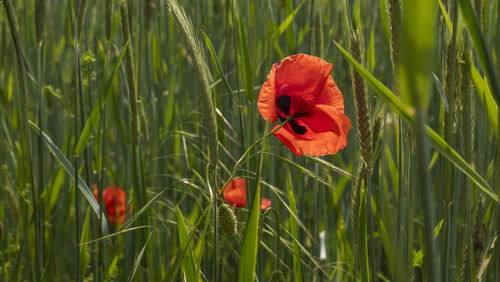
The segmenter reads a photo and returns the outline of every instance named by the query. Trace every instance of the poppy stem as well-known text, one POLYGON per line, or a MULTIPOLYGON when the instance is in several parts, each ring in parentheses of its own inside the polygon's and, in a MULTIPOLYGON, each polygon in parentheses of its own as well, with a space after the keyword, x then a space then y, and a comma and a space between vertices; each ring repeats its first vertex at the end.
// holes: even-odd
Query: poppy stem
POLYGON ((226 181, 222 187, 218 192, 220 197, 225 189, 229 184, 234 177, 235 177, 237 169, 241 164, 250 152, 254 148, 268 137, 272 135, 281 128, 289 122, 292 118, 293 117, 288 117, 287 119, 283 121, 280 125, 271 131, 271 132, 267 133, 267 129, 263 137, 262 137, 250 146, 248 148, 238 160, 235 164, 231 173, 230 177, 226 181))
POLYGON ((277 225, 277 237, 276 258, 276 269, 279 270, 280 262, 280 241, 281 243, 280 228, 281 224, 280 223, 280 219, 279 215, 274 208, 270 207, 264 211, 262 218, 262 225, 260 226, 259 237, 259 244, 262 237, 262 233, 265 220, 268 213, 268 212, 272 212, 274 215, 276 219, 277 225))

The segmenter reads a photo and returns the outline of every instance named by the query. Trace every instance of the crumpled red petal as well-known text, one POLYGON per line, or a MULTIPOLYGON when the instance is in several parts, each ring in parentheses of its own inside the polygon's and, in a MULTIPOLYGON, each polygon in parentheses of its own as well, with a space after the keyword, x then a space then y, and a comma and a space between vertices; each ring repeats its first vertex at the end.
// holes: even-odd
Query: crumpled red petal
MULTIPOLYGON (((230 205, 238 207, 246 207, 246 179, 239 177, 235 177, 223 191, 223 197, 226 202, 230 205)), ((271 206, 271 200, 266 198, 262 198, 261 203, 261 207, 260 205, 261 210, 265 210, 271 206)))
POLYGON ((338 111, 342 113, 344 113, 344 102, 343 97, 340 91, 336 85, 332 77, 328 75, 328 78, 322 91, 317 101, 317 105, 327 105, 332 107, 338 111))
POLYGON ((273 124, 277 119, 276 102, 275 79, 276 69, 276 65, 273 65, 271 70, 269 74, 268 73, 268 78, 261 88, 258 100, 258 104, 257 104, 259 111, 264 119, 273 124))
POLYGON ((223 193, 223 197, 226 202, 231 205, 238 207, 245 207, 246 205, 246 182, 244 178, 242 178, 236 177, 238 178, 234 178, 224 190, 223 193))
MULTIPOLYGON (((119 224, 123 223, 125 218, 126 202, 126 192, 118 186, 114 185, 109 185, 103 192, 103 203, 107 211, 108 219, 111 224, 119 224)), ((98 199, 98 191, 97 187, 93 184, 94 190, 94 195, 97 201, 98 199)))
POLYGON ((270 206, 271 208, 271 200, 267 198, 262 198, 261 203, 260 209, 263 210, 265 210, 269 208, 270 206))
POLYGON ((290 97, 290 111, 289 115, 306 112, 312 109, 315 105, 317 100, 322 92, 331 70, 333 66, 320 58, 303 54, 296 54, 283 59, 278 65, 275 76, 275 83, 276 99, 281 96, 286 95, 290 97))
MULTIPOLYGON (((285 126, 273 134, 288 147, 295 155, 299 156, 306 154, 314 156, 319 156, 329 154, 334 154, 347 145, 347 133, 350 127, 350 119, 342 113, 335 110, 332 106, 318 105, 305 116, 296 119, 295 121, 299 126, 304 126, 307 130, 305 134, 301 135, 296 134, 290 127, 285 126)), ((277 124, 273 130, 279 126, 277 124)))

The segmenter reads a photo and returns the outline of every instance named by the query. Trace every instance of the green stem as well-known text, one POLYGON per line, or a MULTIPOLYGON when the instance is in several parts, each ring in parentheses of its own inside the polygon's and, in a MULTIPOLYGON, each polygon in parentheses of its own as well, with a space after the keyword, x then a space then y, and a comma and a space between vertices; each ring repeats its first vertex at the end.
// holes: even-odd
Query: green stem
MULTIPOLYGON (((262 144, 261 147, 259 162, 257 167, 256 176, 255 189, 252 191, 254 192, 253 201, 257 201, 257 204, 259 207, 257 210, 258 213, 260 213, 260 184, 261 175, 262 167, 264 152, 264 144, 262 144)), ((261 253, 258 253, 260 238, 260 233, 257 242, 257 252, 260 258, 261 253)), ((265 137, 266 135, 269 127, 269 123, 266 123, 264 134, 265 137)), ((262 277, 262 268, 260 264, 259 265, 259 270, 258 277, 262 277)), ((255 205, 252 203, 248 203, 248 207, 255 205)), ((251 213, 255 212, 256 210, 252 208, 251 213)), ((262 228, 263 226, 263 222, 261 226, 262 228)), ((249 235, 247 233, 245 236, 249 235)))
MULTIPOLYGON (((77 282, 81 281, 80 272, 80 232, 81 234, 79 218, 80 206, 78 189, 78 185, 79 179, 78 174, 79 160, 78 155, 74 154, 73 158, 74 174, 75 212, 76 248, 75 246, 76 266, 76 280, 77 282)), ((75 24, 74 45, 75 80, 75 93, 73 101, 74 127, 74 148, 76 149, 79 134, 78 129, 78 93, 80 88, 79 86, 80 78, 78 64, 79 66, 79 45, 77 35, 78 34, 77 29, 75 24)))
POLYGON ((241 133, 240 133, 242 149, 243 153, 245 150, 244 125, 243 116, 243 108, 241 96, 241 93, 239 77, 238 57, 237 42, 237 31, 235 18, 234 11, 234 2, 232 1, 230 2, 231 8, 231 13, 233 29, 233 43, 234 51, 236 66, 235 70, 236 74, 237 89, 237 93, 236 97, 237 97, 238 106, 240 121, 240 129, 241 133))
MULTIPOLYGON (((35 222, 38 222, 37 209, 37 194, 35 190, 36 188, 34 184, 33 156, 31 140, 31 136, 29 128, 28 103, 28 90, 26 82, 26 72, 23 59, 24 56, 20 44, 17 19, 15 15, 14 10, 9 0, 4 0, 3 2, 7 16, 13 42, 15 46, 16 54, 19 70, 19 83, 21 90, 21 97, 20 118, 22 126, 21 133, 22 143, 21 141, 22 151, 23 168, 26 174, 23 176, 28 179, 27 182, 31 187, 33 204, 34 218, 35 222), (25 155, 27 151, 27 156, 25 155)), ((35 259, 35 280, 39 282, 41 272, 40 267, 41 263, 40 252, 41 248, 39 224, 34 224, 36 242, 35 259)))
POLYGON ((369 260, 371 277, 371 281, 375 281, 376 276, 375 273, 375 260, 374 256, 375 254, 375 250, 374 246, 375 244, 373 226, 373 213, 371 199, 372 199, 371 192, 372 187, 371 186, 370 175, 371 177, 371 168, 367 168, 365 176, 366 189, 367 193, 366 192, 367 206, 367 217, 368 223, 367 225, 370 239, 368 252, 369 254, 369 260))
MULTIPOLYGON (((444 210, 445 214, 444 215, 445 223, 443 248, 444 262, 443 277, 444 281, 454 281, 453 272, 451 268, 455 266, 453 257, 450 253, 452 248, 454 248, 452 237, 456 230, 456 226, 453 225, 453 218, 451 211, 454 190, 451 189, 454 187, 454 171, 450 161, 446 161, 444 164, 444 176, 445 183, 444 188, 444 199, 445 205, 444 210)), ((446 112, 445 129, 445 141, 452 145, 453 145, 453 123, 455 122, 454 109, 454 103, 456 95, 455 90, 456 64, 457 48, 456 49, 457 36, 457 32, 453 32, 452 37, 449 55, 447 59, 448 65, 448 72, 446 89, 447 91, 447 98, 450 103, 449 111, 446 112)), ((455 0, 453 6, 453 30, 457 31, 458 13, 458 2, 455 0)))
POLYGON ((418 173, 417 182, 417 187, 419 187, 420 193, 421 206, 423 211, 424 219, 424 253, 426 258, 428 258, 424 263, 427 280, 432 281, 440 281, 439 262, 439 257, 436 251, 436 248, 434 240, 433 231, 435 221, 434 218, 434 210, 435 208, 433 194, 427 172, 427 147, 425 141, 426 135, 424 121, 424 111, 417 103, 416 108, 416 120, 415 124, 416 146, 417 153, 419 156, 417 163, 417 169, 418 173))
MULTIPOLYGON (((498 137, 496 141, 497 142, 496 147, 497 145, 496 152, 496 165, 494 169, 497 173, 496 172, 496 177, 494 177, 493 181, 496 181, 497 187, 496 195, 500 198, 500 140, 498 137)), ((500 277, 500 248, 497 247, 492 256, 496 256, 495 263, 495 272, 494 270, 495 276, 493 277, 500 277)), ((497 207, 495 208, 494 219, 496 220, 495 224, 496 226, 496 230, 497 234, 500 234, 500 210, 497 203, 497 207)), ((500 124, 500 112, 499 110, 497 117, 499 124, 500 124)), ((500 126, 497 129, 497 136, 500 136, 500 126)), ((498 9, 500 10, 500 5, 498 9)))
MULTIPOLYGON (((43 86, 43 41, 40 41, 38 45, 37 52, 37 79, 39 83, 39 90, 38 113, 38 122, 40 131, 44 131, 43 122, 44 107, 43 86)), ((45 247, 44 224, 44 209, 43 202, 39 202, 37 221, 39 233, 38 234, 41 238, 36 239, 40 241, 39 260, 39 268, 43 271, 45 247)), ((44 188, 44 149, 42 137, 40 134, 38 137, 38 193, 37 197, 40 198, 43 192, 44 188)))
POLYGON ((220 281, 219 272, 220 263, 219 262, 220 257, 219 254, 219 245, 218 222, 218 218, 217 214, 218 210, 218 201, 222 198, 217 191, 217 164, 213 168, 209 163, 208 168, 212 168, 213 172, 214 182, 214 186, 212 187, 213 193, 213 203, 214 207, 213 214, 214 236, 214 281, 220 281))
MULTIPOLYGON (((98 193, 98 202, 101 209, 103 208, 103 201, 104 180, 105 176, 104 171, 105 167, 106 137, 106 127, 107 97, 104 102, 99 104, 100 110, 103 114, 102 113, 101 134, 101 162, 99 171, 100 177, 98 193)), ((98 247, 98 281, 104 280, 105 267, 104 248, 103 242, 99 240, 98 247)), ((104 73, 106 74, 108 69, 111 43, 107 38, 106 47, 105 69, 104 73)), ((105 214, 101 212, 98 219, 99 224, 98 229, 98 234, 99 238, 103 236, 102 224, 106 219, 103 217, 105 214)))
MULTIPOLYGON (((413 277, 412 273, 413 269, 412 262, 412 256, 409 254, 413 254, 413 211, 414 187, 413 183, 415 178, 414 175, 414 160, 412 151, 412 147, 410 144, 408 147, 408 181, 407 210, 407 218, 408 234, 406 239, 407 249, 406 253, 407 257, 407 263, 406 276, 403 278, 410 279, 413 277)), ((409 142, 411 145, 412 137, 410 137, 409 142)))
POLYGON ((273 213, 276 219, 277 225, 277 230, 276 255, 276 269, 279 270, 280 268, 280 244, 281 240, 280 229, 281 224, 280 223, 280 218, 278 214, 274 208, 270 207, 271 208, 266 209, 263 214, 262 217, 262 223, 260 227, 258 243, 259 247, 262 236, 262 233, 265 221, 269 212, 273 213))
MULTIPOLYGON (((318 245, 320 240, 319 239, 319 226, 320 222, 319 209, 319 190, 318 192, 319 165, 317 161, 315 164, 314 192, 313 194, 314 204, 314 240, 317 241, 313 245, 313 256, 317 255, 319 258, 319 254, 318 252, 319 250, 318 245)), ((315 282, 317 278, 316 276, 317 272, 313 269, 313 279, 315 282)))
MULTIPOLYGON (((142 167, 139 140, 139 136, 140 132, 139 127, 138 102, 138 94, 134 64, 130 31, 130 27, 128 13, 128 6, 125 0, 120 1, 121 20, 122 32, 124 40, 129 44, 125 54, 126 66, 126 71, 129 93, 129 105, 131 113, 131 129, 132 163, 132 178, 134 195, 137 207, 143 207, 147 201, 146 197, 145 184, 142 177, 142 167)), ((147 227, 139 232, 139 241, 137 242, 139 246, 144 246, 146 241, 147 227)), ((139 218, 139 225, 147 225, 147 220, 148 216, 147 213, 139 218)), ((147 256, 142 259, 142 270, 147 271, 147 256)))
POLYGON ((232 171, 230 176, 219 191, 219 194, 223 193, 224 189, 228 186, 231 181, 235 176, 236 172, 238 168, 245 159, 247 156, 254 148, 268 137, 275 133, 275 132, 281 128, 286 124, 293 118, 289 117, 276 128, 259 139, 248 148, 238 160, 235 164, 232 171))

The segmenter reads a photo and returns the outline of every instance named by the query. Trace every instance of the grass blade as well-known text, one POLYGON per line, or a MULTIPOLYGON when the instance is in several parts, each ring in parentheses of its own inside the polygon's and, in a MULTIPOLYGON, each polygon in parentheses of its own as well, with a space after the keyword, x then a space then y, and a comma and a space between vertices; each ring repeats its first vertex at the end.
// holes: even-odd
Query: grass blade
POLYGON ((255 101, 254 89, 253 80, 254 82, 254 77, 250 54, 248 40, 245 28, 242 20, 238 20, 240 32, 239 34, 240 38, 240 41, 242 48, 244 67, 245 78, 246 90, 245 94, 250 101, 255 101))
POLYGON ((239 264, 238 277, 238 282, 253 281, 254 277, 256 263, 257 259, 259 219, 260 215, 260 189, 255 189, 254 196, 250 213, 246 228, 244 240, 242 249, 241 254, 241 259, 239 264))
POLYGON ((223 80, 228 92, 234 94, 232 88, 229 83, 229 82, 224 74, 224 72, 222 68, 222 66, 216 54, 212 43, 209 37, 203 32, 203 36, 207 47, 214 63, 215 64, 220 75, 223 80))
MULTIPOLYGON (((70 162, 64 155, 59 148, 51 139, 45 132, 41 132, 37 125, 30 120, 30 125, 35 132, 43 137, 43 141, 47 146, 56 159, 65 170, 70 177, 74 180, 74 169, 70 162)), ((99 216, 101 211, 99 205, 95 199, 92 192, 88 186, 80 176, 78 176, 78 187, 80 191, 85 197, 97 216, 99 216)), ((108 226, 107 220, 103 220, 103 226, 102 226, 104 234, 107 234, 108 226)), ((106 217, 104 214, 103 216, 105 219, 106 217)))
MULTIPOLYGON (((88 241, 88 240, 90 236, 90 218, 91 212, 90 214, 90 209, 87 209, 85 219, 81 233, 80 241, 78 242, 83 242, 88 241)), ((85 275, 85 270, 90 258, 90 256, 88 253, 88 245, 87 245, 80 247, 80 268, 82 271, 81 275, 84 277, 85 275)))
MULTIPOLYGON (((289 217, 290 223, 291 234, 294 239, 293 244, 293 265, 295 281, 298 282, 303 282, 303 277, 302 268, 300 256, 300 246, 295 241, 299 241, 298 230, 297 222, 294 217, 289 217)), ((296 205, 290 171, 287 176, 287 188, 291 211, 293 214, 297 214, 297 210, 296 205)))
POLYGON ((449 109, 449 105, 442 85, 437 76, 433 73, 433 79, 435 86, 436 89, 439 93, 441 97, 446 111, 450 110, 449 109))
POLYGON ((134 263, 134 265, 132 271, 131 271, 127 280, 128 281, 133 281, 135 274, 141 262, 142 258, 143 257, 148 243, 151 237, 154 232, 154 229, 149 235, 144 244, 134 263))
POLYGON ((438 0, 438 3, 442 14, 445 20, 447 26, 451 34, 453 33, 453 26, 445 8, 441 0, 438 0))
POLYGON ((106 100, 114 78, 117 71, 126 52, 127 47, 128 43, 127 43, 124 48, 116 64, 111 73, 107 79, 101 90, 100 98, 98 102, 92 110, 86 122, 75 149, 75 154, 79 155, 86 146, 87 143, 93 132, 99 123, 101 119, 104 104, 106 100))
POLYGON ((479 99, 481 103, 485 110, 489 120, 493 128, 493 131, 496 135, 498 132, 498 106, 491 94, 487 81, 482 78, 479 72, 473 64, 471 59, 469 55, 465 56, 467 68, 469 69, 469 73, 477 93, 479 99))
POLYGON ((491 84, 493 92, 494 97, 496 98, 496 102, 500 104, 500 88, 499 84, 493 65, 490 54, 489 53, 477 19, 472 8, 471 4, 469 0, 458 0, 463 17, 468 31, 473 43, 480 62, 486 73, 486 75, 491 84))
MULTIPOLYGON (((369 84, 378 95, 384 100, 394 113, 401 117, 411 126, 415 120, 413 110, 405 104, 391 92, 391 90, 378 80, 350 56, 337 42, 334 43, 346 59, 360 74, 369 84)), ((452 162, 452 164, 466 175, 484 192, 498 203, 498 197, 485 179, 480 176, 461 156, 432 129, 426 125, 426 130, 427 134, 430 139, 431 146, 452 162)))
MULTIPOLYGON (((175 281, 175 277, 179 268, 188 248, 180 248, 177 253, 173 264, 169 269, 163 281, 175 281)), ((202 215, 199 217, 188 238, 187 241, 188 245, 192 240, 196 232, 195 232, 203 221, 204 219, 211 209, 212 205, 209 205, 204 211, 202 215)))
POLYGON ((297 8, 293 10, 293 12, 288 15, 281 23, 273 36, 273 37, 277 38, 286 31, 289 26, 293 21, 293 20, 302 6, 305 2, 305 0, 303 0, 297 7, 297 8))
POLYGON ((191 282, 197 281, 197 274, 193 257, 193 253, 191 245, 188 241, 188 236, 183 216, 181 211, 177 205, 176 209, 177 215, 177 223, 180 245, 182 249, 187 249, 185 254, 183 258, 183 265, 185 273, 185 277, 186 281, 191 282))

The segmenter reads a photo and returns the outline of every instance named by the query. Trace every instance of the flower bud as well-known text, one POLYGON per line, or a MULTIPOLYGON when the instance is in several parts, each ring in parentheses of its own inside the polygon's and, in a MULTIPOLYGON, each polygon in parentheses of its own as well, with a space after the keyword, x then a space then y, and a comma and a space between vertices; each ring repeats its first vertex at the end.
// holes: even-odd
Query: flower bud
POLYGON ((282 272, 278 269, 273 272, 269 281, 272 282, 284 282, 285 280, 285 278, 282 272))
POLYGON ((236 234, 237 230, 236 222, 236 218, 232 210, 227 204, 223 203, 219 206, 218 211, 218 220, 219 226, 223 233, 229 236, 232 236, 236 234))

